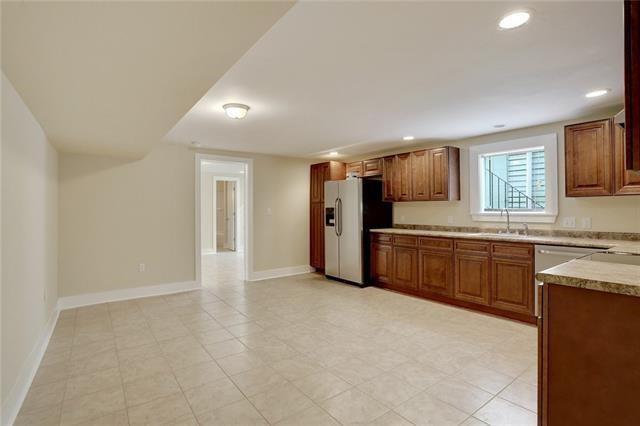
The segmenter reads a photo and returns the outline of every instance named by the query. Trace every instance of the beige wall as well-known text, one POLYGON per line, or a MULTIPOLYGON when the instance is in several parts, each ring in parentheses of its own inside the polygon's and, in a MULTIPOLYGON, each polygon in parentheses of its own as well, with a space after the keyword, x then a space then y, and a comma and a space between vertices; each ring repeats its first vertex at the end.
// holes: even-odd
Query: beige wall
POLYGON ((2 233, 2 295, 2 400, 4 405, 19 376, 29 367, 25 362, 46 331, 46 326, 54 310, 58 295, 57 284, 57 153, 49 143, 40 126, 3 73, 2 78, 2 233))
MULTIPOLYGON (((131 162, 103 157, 69 154, 60 154, 60 210, 59 279, 62 296, 66 296, 167 283, 195 280, 195 212, 195 151, 183 146, 161 144, 142 160, 131 162), (147 272, 139 272, 139 263, 145 263, 147 272)), ((308 264, 308 230, 309 162, 304 160, 249 154, 199 150, 204 153, 250 158, 254 159, 254 202, 253 227, 254 231, 253 272, 308 264)))
MULTIPOLYGON (((403 224, 450 225, 447 217, 452 216, 454 226, 470 226, 495 227, 497 223, 485 222, 475 222, 471 220, 469 200, 469 146, 509 140, 543 134, 556 133, 558 137, 558 197, 559 207, 558 218, 554 224, 533 224, 531 228, 558 229, 569 229, 561 226, 563 217, 571 216, 576 217, 576 229, 580 229, 581 218, 591 217, 593 231, 631 232, 640 232, 640 196, 576 197, 564 197, 564 125, 572 123, 581 122, 609 116, 620 108, 606 112, 602 115, 587 117, 569 122, 556 123, 467 139, 451 143, 424 144, 419 146, 437 146, 448 145, 460 147, 461 195, 461 200, 449 202, 406 202, 394 203, 394 223, 403 224)), ((407 152, 415 148, 404 148, 399 150, 382 153, 407 152)))

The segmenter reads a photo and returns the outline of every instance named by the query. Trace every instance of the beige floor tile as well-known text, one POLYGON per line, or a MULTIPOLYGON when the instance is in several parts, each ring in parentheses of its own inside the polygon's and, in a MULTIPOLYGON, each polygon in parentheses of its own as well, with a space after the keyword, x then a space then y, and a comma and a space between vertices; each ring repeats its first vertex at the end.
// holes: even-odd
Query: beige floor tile
POLYGON ((249 397, 249 399, 259 412, 271 423, 275 423, 303 410, 312 406, 313 402, 295 387, 289 383, 285 383, 280 385, 273 387, 266 391, 249 397))
POLYGON ((392 408, 408 400, 419 393, 420 389, 413 387, 405 381, 389 373, 387 373, 374 378, 357 386, 357 388, 386 406, 392 408))
POLYGON ((203 345, 208 345, 229 340, 234 339, 234 336, 228 331, 222 328, 201 332, 194 332, 193 334, 196 339, 203 345))
POLYGON ((300 356, 283 360, 271 364, 271 367, 278 372, 288 380, 293 380, 313 374, 324 370, 324 368, 311 359, 305 356, 300 356))
POLYGON ((22 412, 28 412, 49 406, 59 405, 63 400, 66 387, 66 380, 60 381, 30 388, 22 406, 22 412))
POLYGON ((117 368, 109 368, 111 369, 102 370, 92 373, 73 377, 68 380, 66 386, 65 399, 72 399, 107 388, 117 387, 122 382, 119 369, 117 368))
POLYGON ((522 426, 535 426, 537 423, 537 417, 535 413, 503 399, 496 397, 475 413, 473 416, 482 421, 493 426, 511 426, 515 425, 522 426))
POLYGON ((494 351, 495 352, 488 353, 477 359, 479 364, 498 372, 514 377, 518 376, 528 369, 532 365, 531 361, 520 358, 494 351))
POLYGON ((117 387, 106 389, 93 393, 84 395, 73 399, 65 400, 62 407, 61 420, 61 425, 67 425, 76 424, 104 416, 117 411, 123 410, 125 407, 124 395, 122 385, 117 387))
POLYGON ((484 422, 472 416, 471 416, 462 423, 461 422, 461 426, 486 426, 488 425, 484 422))
POLYGON ((498 396, 501 398, 516 404, 529 410, 537 413, 537 396, 538 388, 522 380, 516 380, 501 392, 498 396))
POLYGON ((350 358, 345 361, 339 363, 333 366, 330 371, 347 382, 353 385, 357 385, 373 378, 383 373, 383 371, 372 365, 367 364, 362 360, 355 358, 350 358))
POLYGON ((247 396, 251 396, 266 391, 272 387, 286 383, 286 379, 270 367, 264 365, 233 376, 231 378, 239 389, 247 396))
POLYGON ((351 388, 353 386, 335 375, 327 371, 322 371, 293 381, 292 383, 315 402, 319 402, 339 394, 351 388))
POLYGON ((83 358, 69 361, 69 372, 70 376, 82 375, 110 368, 118 367, 119 364, 117 354, 115 349, 112 349, 92 355, 83 358))
POLYGON ((229 378, 224 378, 219 380, 197 387, 184 391, 185 395, 194 413, 199 414, 210 410, 214 410, 237 401, 245 399, 244 395, 240 391, 229 378))
POLYGON ((319 405, 329 413, 333 417, 342 423, 361 423, 373 421, 389 411, 387 407, 378 402, 361 391, 357 389, 353 388, 333 397, 319 403, 319 405))
POLYGON ((174 374, 155 374, 157 375, 143 377, 138 379, 124 384, 124 389, 127 406, 133 406, 145 403, 157 398, 163 397, 180 391, 181 390, 173 375, 174 374))
POLYGON ((40 386, 46 384, 58 382, 67 379, 71 373, 71 362, 61 362, 53 364, 39 367, 33 381, 32 386, 40 386))
POLYGON ((409 426, 413 425, 413 424, 396 413, 390 410, 389 412, 369 423, 370 425, 377 426, 409 426))
POLYGON ((169 327, 160 325, 158 326, 151 327, 151 331, 156 340, 160 341, 172 339, 177 337, 181 337, 190 335, 190 330, 180 323, 169 327))
POLYGON ((193 413, 182 392, 180 392, 161 398, 156 399, 148 403, 128 408, 128 412, 129 422, 131 426, 144 425, 148 425, 171 424, 172 421, 193 413))
POLYGON ((79 424, 78 426, 129 426, 128 416, 126 410, 122 410, 108 414, 104 416, 86 421, 79 424))
POLYGON ((277 423, 278 426, 297 426, 301 425, 310 426, 338 426, 340 424, 326 412, 316 405, 313 405, 308 408, 284 419, 277 423))
POLYGON ((236 337, 241 337, 262 332, 264 330, 261 326, 254 322, 247 322, 245 323, 237 324, 235 325, 227 326, 227 330, 236 337))
POLYGON ((234 339, 211 344, 205 344, 204 347, 207 352, 216 360, 227 356, 237 354, 246 351, 248 348, 238 340, 234 339))
POLYGON ((233 313, 229 313, 224 315, 221 315, 213 313, 212 315, 217 322, 219 322, 222 326, 227 327, 231 326, 245 323, 250 321, 250 319, 244 315, 239 313, 234 308, 233 313))
POLYGON ((159 345, 156 342, 148 344, 142 345, 131 348, 120 350, 117 351, 117 355, 120 362, 121 363, 133 361, 139 361, 151 358, 155 358, 163 356, 163 352, 161 350, 159 345))
POLYGON ((511 383, 515 379, 512 377, 507 375, 493 370, 475 362, 457 373, 456 377, 495 395, 511 383))
POLYGON ((156 343, 156 340, 154 336, 151 332, 139 332, 141 333, 129 334, 120 337, 116 337, 115 341, 118 350, 121 350, 147 344, 156 343))
POLYGON ((186 367, 205 362, 212 361, 212 359, 206 350, 202 346, 197 348, 193 348, 185 349, 185 351, 179 353, 175 353, 171 355, 164 355, 173 370, 181 369, 186 367))
POLYGON ((535 386, 539 385, 538 384, 538 373, 537 364, 533 364, 518 377, 518 379, 535 386))
POLYGON ((485 391, 459 379, 451 378, 447 378, 431 387, 426 392, 470 415, 481 407, 491 399, 493 395, 485 391))
POLYGON ((154 358, 146 358, 124 362, 120 362, 120 370, 123 382, 126 383, 140 379, 147 376, 151 376, 161 374, 171 375, 172 371, 168 363, 164 357, 156 357, 154 358))
POLYGON ((223 370, 219 367, 215 361, 207 361, 207 362, 195 364, 184 368, 179 369, 174 371, 174 374, 179 384, 183 391, 195 387, 226 377, 226 375, 223 370))
POLYGON ((466 419, 469 415, 462 411, 444 402, 425 392, 424 392, 395 408, 395 411, 404 418, 417 425, 436 425, 440 426, 453 425, 457 425, 466 419))
POLYGON ((202 426, 234 425, 259 426, 268 424, 264 418, 247 399, 244 399, 215 410, 210 410, 197 415, 198 422, 202 426))
POLYGON ((199 426, 199 424, 196 418, 193 414, 187 414, 185 415, 180 417, 172 420, 170 423, 173 426, 199 426))
POLYGON ((264 364, 264 361, 253 351, 247 351, 240 353, 221 358, 216 361, 221 368, 229 375, 235 375, 251 369, 255 368, 264 364))
POLYGON ((411 385, 421 390, 423 390, 431 386, 446 377, 446 374, 432 367, 428 366, 413 361, 402 364, 391 370, 392 374, 404 380, 411 385))
POLYGON ((379 352, 374 352, 358 355, 358 358, 364 361, 365 363, 373 365, 383 371, 391 371, 396 367, 411 360, 407 356, 392 350, 388 350, 378 353, 379 352))
POLYGON ((59 426, 62 403, 56 405, 30 410, 32 411, 25 412, 24 407, 19 413, 13 425, 14 426, 31 426, 35 425, 42 426, 59 426))

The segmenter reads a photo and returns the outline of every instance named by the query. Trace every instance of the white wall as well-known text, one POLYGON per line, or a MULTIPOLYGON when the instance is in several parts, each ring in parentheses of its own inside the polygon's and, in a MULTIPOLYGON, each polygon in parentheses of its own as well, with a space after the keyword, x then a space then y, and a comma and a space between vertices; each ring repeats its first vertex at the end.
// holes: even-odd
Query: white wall
POLYGON ((42 129, 3 72, 2 77, 2 165, 1 169, 2 185, 2 295, 2 383, 3 425, 11 414, 12 404, 20 401, 20 392, 28 385, 30 364, 34 360, 32 355, 46 333, 48 323, 54 313, 58 295, 57 280, 57 218, 58 210, 57 189, 57 152, 49 143, 42 129))

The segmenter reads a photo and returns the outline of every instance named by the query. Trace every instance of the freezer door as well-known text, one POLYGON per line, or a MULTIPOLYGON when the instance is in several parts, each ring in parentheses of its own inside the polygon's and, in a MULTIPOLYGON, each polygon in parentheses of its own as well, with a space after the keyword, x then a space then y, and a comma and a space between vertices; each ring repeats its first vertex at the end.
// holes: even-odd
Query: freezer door
POLYGON ((344 181, 339 181, 338 221, 339 225, 339 266, 340 278, 359 284, 363 283, 362 235, 362 183, 361 179, 349 179, 344 181))
POLYGON ((339 239, 338 235, 339 219, 338 207, 339 187, 339 181, 328 181, 324 183, 325 203, 324 210, 325 266, 325 274, 334 277, 339 277, 340 272, 339 265, 339 239), (331 215, 334 217, 332 221, 331 215))

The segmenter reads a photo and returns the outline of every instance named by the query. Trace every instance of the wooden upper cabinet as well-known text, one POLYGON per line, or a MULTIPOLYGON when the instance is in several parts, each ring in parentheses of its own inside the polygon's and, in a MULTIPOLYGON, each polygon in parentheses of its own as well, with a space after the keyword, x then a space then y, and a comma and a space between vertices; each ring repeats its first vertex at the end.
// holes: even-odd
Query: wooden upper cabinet
POLYGON ((640 195, 640 171, 633 171, 626 168, 625 137, 625 129, 618 125, 614 125, 614 195, 640 195))
POLYGON ((383 174, 382 158, 372 159, 362 161, 362 176, 366 177, 373 176, 378 176, 383 174))
POLYGON ((390 156, 382 158, 383 194, 383 201, 395 201, 395 183, 394 175, 396 160, 396 156, 390 156))
POLYGON ((346 174, 350 174, 355 173, 360 178, 363 174, 363 164, 362 160, 357 162, 353 162, 346 165, 346 174))
POLYGON ((395 199, 399 201, 412 201, 412 180, 411 157, 410 153, 396 155, 396 163, 394 173, 395 199))
POLYGON ((428 155, 426 150, 419 151, 411 152, 411 162, 412 174, 411 178, 412 182, 412 200, 417 201, 424 201, 429 200, 428 164, 428 155))
POLYGON ((611 119, 595 121, 573 125, 565 126, 565 182, 566 196, 599 196, 612 194, 612 156, 611 119))

